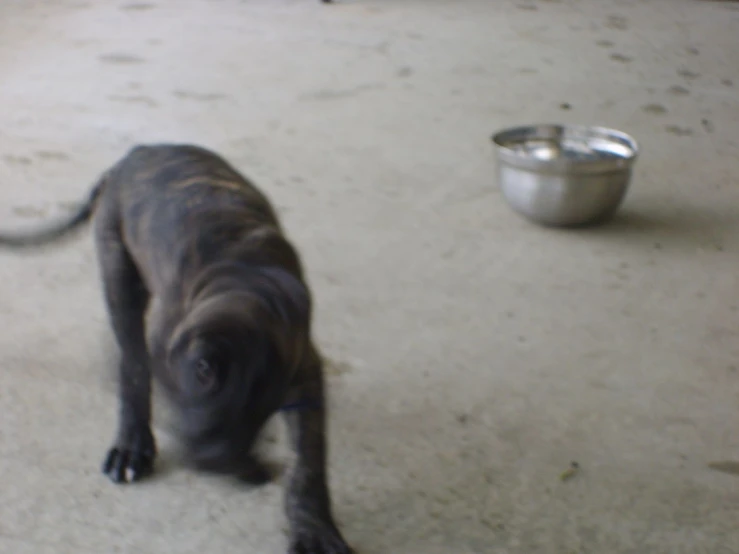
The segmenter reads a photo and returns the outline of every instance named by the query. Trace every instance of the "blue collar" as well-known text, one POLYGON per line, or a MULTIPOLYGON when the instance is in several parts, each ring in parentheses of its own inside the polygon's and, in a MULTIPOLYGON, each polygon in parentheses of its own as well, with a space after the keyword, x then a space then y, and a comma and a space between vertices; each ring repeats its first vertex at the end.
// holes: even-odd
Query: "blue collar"
POLYGON ((313 401, 308 399, 298 400, 294 402, 283 405, 278 411, 285 412, 293 411, 312 410, 318 410, 322 408, 321 403, 313 401))

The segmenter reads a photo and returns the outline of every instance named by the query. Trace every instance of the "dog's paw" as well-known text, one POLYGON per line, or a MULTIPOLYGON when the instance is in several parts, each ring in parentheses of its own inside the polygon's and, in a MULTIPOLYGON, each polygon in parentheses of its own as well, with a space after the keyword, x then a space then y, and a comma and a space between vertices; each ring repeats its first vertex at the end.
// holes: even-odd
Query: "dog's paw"
POLYGON ((118 441, 108 452, 102 466, 103 473, 111 479, 114 483, 121 484, 135 482, 147 476, 153 472, 154 462, 156 451, 155 441, 150 429, 146 428, 131 434, 130 440, 118 441))
POLYGON ((327 525, 323 526, 313 526, 297 531, 291 538, 288 554, 355 554, 354 550, 345 541, 338 530, 332 525, 327 525))

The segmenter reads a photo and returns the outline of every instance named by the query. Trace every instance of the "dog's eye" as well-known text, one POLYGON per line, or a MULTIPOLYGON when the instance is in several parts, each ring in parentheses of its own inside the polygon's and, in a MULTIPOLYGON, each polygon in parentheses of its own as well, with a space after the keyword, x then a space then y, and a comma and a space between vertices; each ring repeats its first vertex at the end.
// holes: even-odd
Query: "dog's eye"
POLYGON ((201 358, 196 364, 195 371, 195 375, 197 380, 200 385, 207 389, 211 388, 215 383, 216 377, 216 373, 215 369, 209 361, 201 358))

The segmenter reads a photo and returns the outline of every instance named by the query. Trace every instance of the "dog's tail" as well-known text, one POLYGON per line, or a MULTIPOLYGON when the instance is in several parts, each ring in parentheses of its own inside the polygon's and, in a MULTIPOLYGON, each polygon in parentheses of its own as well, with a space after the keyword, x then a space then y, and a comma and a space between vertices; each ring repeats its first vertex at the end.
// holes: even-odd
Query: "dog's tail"
POLYGON ((26 232, 8 232, 0 231, 0 248, 22 249, 38 247, 64 238, 91 220, 99 196, 106 180, 104 176, 94 186, 87 200, 68 217, 59 221, 53 222, 44 227, 26 232))

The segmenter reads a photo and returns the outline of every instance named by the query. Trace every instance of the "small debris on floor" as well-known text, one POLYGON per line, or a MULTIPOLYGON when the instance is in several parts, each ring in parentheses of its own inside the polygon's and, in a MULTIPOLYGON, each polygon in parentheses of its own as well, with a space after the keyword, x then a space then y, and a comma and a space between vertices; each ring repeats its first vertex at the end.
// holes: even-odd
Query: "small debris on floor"
POLYGON ((560 481, 566 481, 570 479, 576 475, 580 468, 579 462, 572 461, 569 468, 560 474, 560 481))

